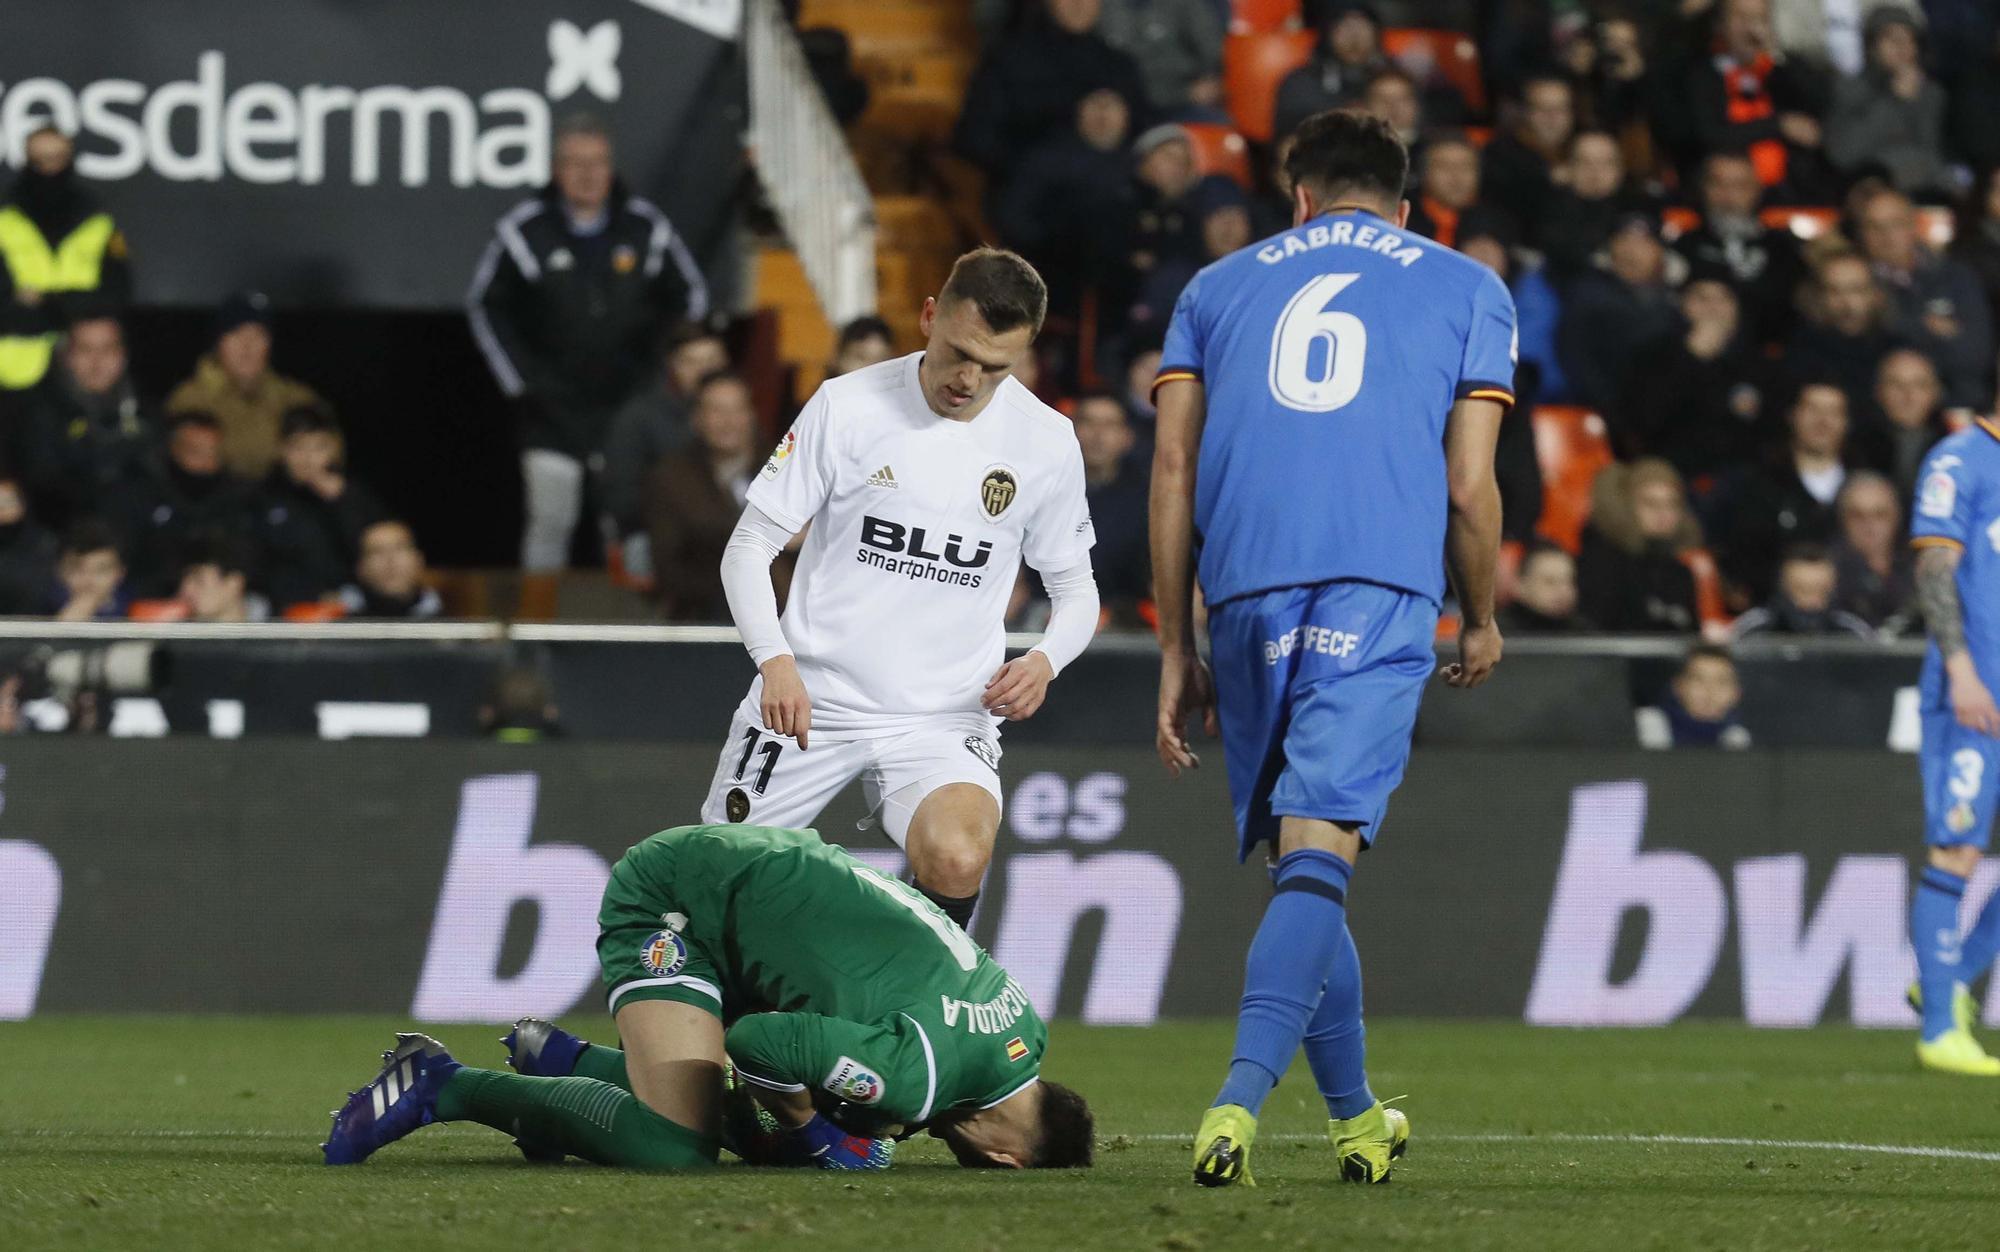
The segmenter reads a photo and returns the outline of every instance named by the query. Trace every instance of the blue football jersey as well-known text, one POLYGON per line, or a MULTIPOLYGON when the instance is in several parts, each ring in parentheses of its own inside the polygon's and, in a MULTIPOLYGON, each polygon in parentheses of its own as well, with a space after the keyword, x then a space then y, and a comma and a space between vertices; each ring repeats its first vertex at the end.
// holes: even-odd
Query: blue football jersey
MULTIPOLYGON (((1979 676, 1989 687, 2000 686, 2000 423, 1983 418, 1972 427, 1940 441, 1928 455, 1920 477, 1911 530, 1913 547, 1950 546, 1963 552, 1955 573, 1968 650, 1979 676)), ((1922 683, 1924 702, 1931 705, 1946 700, 1940 655, 1933 640, 1925 662, 1922 683)))
POLYGON ((1159 381, 1196 378, 1205 386, 1207 416, 1199 453, 1194 516, 1201 587, 1211 603, 1282 587, 1348 579, 1375 582, 1441 601, 1448 499, 1443 434, 1448 411, 1458 397, 1490 398, 1511 405, 1517 347, 1513 301, 1495 273, 1449 248, 1404 232, 1374 214, 1360 211, 1325 215, 1219 260, 1200 272, 1179 297, 1167 334, 1159 381))

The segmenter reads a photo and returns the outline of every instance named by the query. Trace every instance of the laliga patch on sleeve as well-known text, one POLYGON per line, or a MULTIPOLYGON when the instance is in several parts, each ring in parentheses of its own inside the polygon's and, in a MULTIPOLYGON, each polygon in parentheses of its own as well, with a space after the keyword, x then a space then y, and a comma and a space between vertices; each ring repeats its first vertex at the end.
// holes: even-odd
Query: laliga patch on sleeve
POLYGON ((775 478, 796 450, 797 438, 795 431, 787 431, 774 449, 762 471, 762 476, 768 479, 775 478))
POLYGON ((1957 482, 1948 469, 1939 466, 1926 475, 1919 496, 1918 511, 1925 516, 1936 518, 1950 518, 1955 511, 1957 482))
POLYGON ((886 1090, 885 1083, 879 1074, 844 1054, 822 1082, 822 1088, 850 1103, 869 1105, 879 1102, 886 1090))

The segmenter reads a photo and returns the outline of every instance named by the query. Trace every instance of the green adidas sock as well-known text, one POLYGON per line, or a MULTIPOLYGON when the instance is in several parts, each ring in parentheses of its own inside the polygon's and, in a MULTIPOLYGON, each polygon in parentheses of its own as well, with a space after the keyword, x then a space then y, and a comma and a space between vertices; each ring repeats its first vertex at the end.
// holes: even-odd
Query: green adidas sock
POLYGON ((587 1045, 577 1058, 572 1071, 573 1076, 589 1078, 608 1083, 630 1093, 631 1085, 627 1074, 624 1055, 621 1050, 594 1043, 587 1045))
POLYGON ((636 1168, 670 1170, 704 1168, 716 1165, 720 1142, 659 1115, 621 1088, 589 1077, 547 1078, 521 1076, 465 1067, 453 1074, 440 1094, 436 1113, 440 1121, 473 1121, 599 1164, 636 1168))

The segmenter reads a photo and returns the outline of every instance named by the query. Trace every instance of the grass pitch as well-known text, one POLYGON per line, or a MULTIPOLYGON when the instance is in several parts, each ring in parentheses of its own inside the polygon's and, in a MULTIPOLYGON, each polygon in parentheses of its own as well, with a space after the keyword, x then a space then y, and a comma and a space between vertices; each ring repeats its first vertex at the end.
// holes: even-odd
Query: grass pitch
MULTIPOLYGON (((1332 1182, 1322 1109, 1299 1065, 1267 1105, 1254 1164, 1260 1187, 1207 1192, 1189 1184, 1189 1137, 1228 1057, 1228 1023, 1181 1023, 1141 1030, 1055 1027, 1049 1070, 1093 1099, 1102 1139, 1095 1171, 1017 1175, 961 1172, 932 1141, 907 1143, 891 1172, 863 1175, 725 1167, 699 1176, 646 1176, 587 1166, 527 1167, 503 1135, 477 1126, 430 1127, 357 1168, 326 1169, 315 1149, 343 1093, 371 1076, 397 1022, 357 1018, 50 1018, 0 1026, 0 1248, 459 1248, 742 1248, 1003 1250, 1396 1247, 1455 1249, 1990 1249, 2000 1245, 2000 1084, 1926 1076, 1913 1069, 1909 1037, 1856 1031, 1766 1032, 1697 1024, 1650 1032, 1547 1032, 1509 1023, 1371 1022, 1373 1072, 1380 1095, 1409 1094, 1413 1144, 1392 1185, 1365 1189, 1332 1182)), ((499 1030, 456 1026, 435 1031, 466 1062, 500 1065, 499 1030)), ((566 1024, 608 1039, 608 1022, 582 1018, 566 1024)))

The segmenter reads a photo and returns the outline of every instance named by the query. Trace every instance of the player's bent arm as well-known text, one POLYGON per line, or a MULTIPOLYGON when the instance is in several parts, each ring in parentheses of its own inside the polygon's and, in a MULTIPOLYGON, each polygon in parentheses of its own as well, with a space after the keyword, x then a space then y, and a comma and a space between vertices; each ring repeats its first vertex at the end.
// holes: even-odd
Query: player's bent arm
MULTIPOLYGON (((936 1072, 933 1061, 921 1061, 914 1067, 902 1064, 905 1042, 888 1029, 814 1014, 773 1012, 747 1015, 728 1029, 725 1046, 741 1078, 762 1092, 811 1097, 815 1092, 826 1092, 834 1098, 865 1109, 870 1117, 897 1123, 916 1123, 929 1119, 935 1099, 936 1072)), ((786 1107, 796 1107, 796 1101, 785 1100, 786 1107)))
POLYGON ((1098 627, 1101 608, 1099 594, 1090 564, 1086 561, 1067 569, 1052 572, 1040 571, 1044 586, 1050 596, 1051 614, 1042 638, 1031 650, 1042 653, 1049 661, 1053 674, 1058 675, 1087 648, 1098 627))
POLYGON ((1156 394, 1156 445, 1149 503, 1149 516, 1154 598, 1158 612, 1159 639, 1163 653, 1192 653, 1192 547, 1194 498, 1197 462, 1205 413, 1205 390, 1200 380, 1179 378, 1161 383, 1156 394))

